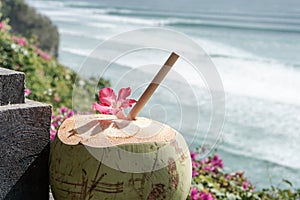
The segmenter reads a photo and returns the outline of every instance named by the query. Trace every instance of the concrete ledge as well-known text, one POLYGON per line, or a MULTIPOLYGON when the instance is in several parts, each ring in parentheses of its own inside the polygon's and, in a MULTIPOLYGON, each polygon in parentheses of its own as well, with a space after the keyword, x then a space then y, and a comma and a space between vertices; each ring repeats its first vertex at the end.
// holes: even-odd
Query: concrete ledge
POLYGON ((25 77, 24 73, 10 70, 2 68, 0 68, 0 105, 17 104, 24 103, 24 83, 25 77))
POLYGON ((0 185, 0 199, 45 199, 46 195, 49 199, 48 161, 49 157, 49 135, 51 116, 51 107, 52 106, 33 101, 28 100, 23 104, 19 104, 0 106, 0 172, 1 176, 0 185))

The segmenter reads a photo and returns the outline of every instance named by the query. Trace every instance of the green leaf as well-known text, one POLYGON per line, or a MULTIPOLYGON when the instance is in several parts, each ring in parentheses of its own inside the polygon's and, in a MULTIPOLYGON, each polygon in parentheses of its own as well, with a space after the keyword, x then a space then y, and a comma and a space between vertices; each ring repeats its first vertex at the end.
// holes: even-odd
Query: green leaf
POLYGON ((283 182, 286 183, 291 187, 293 187, 292 183, 289 181, 285 179, 283 179, 283 182))

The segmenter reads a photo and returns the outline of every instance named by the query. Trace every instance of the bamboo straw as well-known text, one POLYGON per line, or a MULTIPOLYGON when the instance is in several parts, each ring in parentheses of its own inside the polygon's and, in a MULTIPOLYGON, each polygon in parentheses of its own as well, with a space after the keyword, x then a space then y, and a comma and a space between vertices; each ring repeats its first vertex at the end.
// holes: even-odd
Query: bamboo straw
POLYGON ((167 60, 160 70, 156 75, 152 81, 139 99, 135 106, 132 109, 128 115, 128 117, 130 120, 134 120, 139 113, 151 97, 154 92, 170 70, 171 68, 175 63, 179 57, 180 56, 173 52, 172 53, 167 60))

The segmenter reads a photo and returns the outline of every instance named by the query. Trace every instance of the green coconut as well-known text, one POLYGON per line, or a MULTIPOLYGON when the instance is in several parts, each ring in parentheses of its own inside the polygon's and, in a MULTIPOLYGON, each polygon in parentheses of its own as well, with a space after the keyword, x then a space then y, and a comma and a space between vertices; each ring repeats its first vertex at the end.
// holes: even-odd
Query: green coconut
POLYGON ((87 199, 108 200, 112 199, 121 200, 156 200, 160 199, 179 200, 185 200, 190 189, 192 168, 188 148, 183 138, 177 131, 166 125, 156 121, 139 117, 135 120, 131 121, 117 119, 110 115, 83 115, 73 117, 66 120, 61 126, 58 132, 58 135, 52 144, 50 156, 50 180, 52 192, 56 200, 75 199, 87 199))

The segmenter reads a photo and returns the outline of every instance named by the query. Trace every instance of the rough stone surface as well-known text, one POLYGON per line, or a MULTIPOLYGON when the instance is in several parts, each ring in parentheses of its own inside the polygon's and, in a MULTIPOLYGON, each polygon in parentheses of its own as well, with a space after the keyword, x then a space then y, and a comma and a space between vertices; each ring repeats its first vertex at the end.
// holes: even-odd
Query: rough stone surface
POLYGON ((0 175, 0 199, 49 199, 49 194, 48 166, 49 152, 49 134, 51 115, 51 106, 33 101, 27 100, 25 104, 19 104, 0 106, 0 175))
POLYGON ((2 105, 15 104, 24 103, 24 81, 25 77, 24 73, 20 72, 18 72, 2 68, 0 68, 0 106, 2 105))

